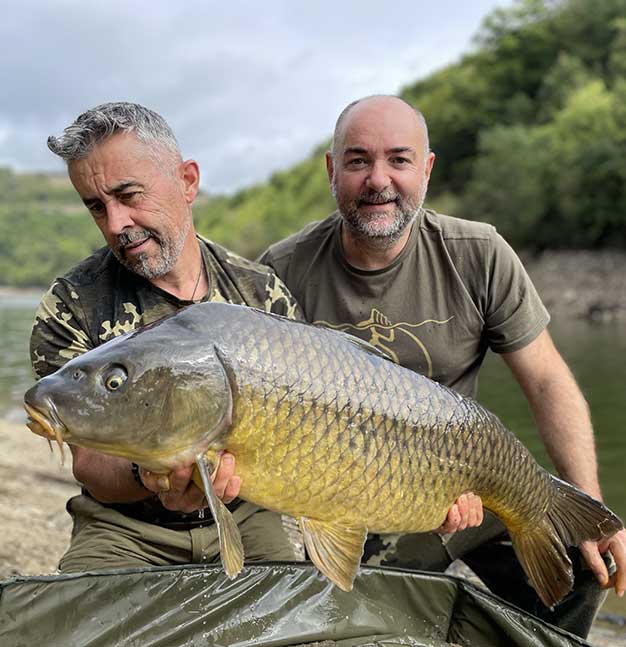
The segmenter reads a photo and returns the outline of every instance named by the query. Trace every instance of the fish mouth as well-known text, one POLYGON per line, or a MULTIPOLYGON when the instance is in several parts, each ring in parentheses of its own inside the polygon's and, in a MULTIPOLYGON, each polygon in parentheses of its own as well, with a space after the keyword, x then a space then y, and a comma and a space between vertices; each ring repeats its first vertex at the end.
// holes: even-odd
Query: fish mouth
POLYGON ((63 456, 63 447, 64 437, 68 435, 68 429, 60 419, 57 411, 53 403, 49 399, 46 403, 48 407, 48 414, 24 402, 24 404, 28 417, 26 425, 32 432, 45 438, 50 442, 55 441, 58 445, 63 456))

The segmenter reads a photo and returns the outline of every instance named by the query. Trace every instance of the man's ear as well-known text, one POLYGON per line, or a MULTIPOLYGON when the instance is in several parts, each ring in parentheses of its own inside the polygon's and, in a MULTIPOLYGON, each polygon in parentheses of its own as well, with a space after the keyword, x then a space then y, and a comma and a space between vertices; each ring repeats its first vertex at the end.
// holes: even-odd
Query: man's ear
POLYGON ((326 167, 330 185, 332 186, 333 182, 334 172, 334 164, 331 152, 329 150, 325 155, 326 167))
POLYGON ((425 177, 427 184, 429 180, 435 160, 435 153, 430 152, 426 158, 425 169, 425 177))
POLYGON ((189 204, 193 203, 199 190, 199 185, 200 173, 198 163, 194 160, 186 160, 181 163, 179 167, 180 176, 183 183, 183 190, 186 202, 189 204))

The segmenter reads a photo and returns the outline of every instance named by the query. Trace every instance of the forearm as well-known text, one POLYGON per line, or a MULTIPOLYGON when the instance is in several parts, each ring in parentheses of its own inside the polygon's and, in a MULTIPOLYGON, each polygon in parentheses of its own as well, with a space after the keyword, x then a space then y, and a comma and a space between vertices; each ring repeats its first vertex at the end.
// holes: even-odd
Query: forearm
POLYGON ((547 379, 529 388, 527 394, 538 429, 551 459, 560 476, 596 498, 601 499, 601 494, 597 472, 597 464, 592 425, 588 406, 570 371, 565 367, 565 373, 557 379, 547 379))
POLYGON ((560 476, 595 497, 600 499, 600 491, 592 426, 588 406, 571 372, 554 346, 548 332, 544 332, 526 348, 502 356, 522 388, 529 402, 540 434, 550 457, 560 476))
POLYGON ((131 463, 125 459, 103 454, 97 451, 73 446, 71 447, 73 458, 73 472, 75 477, 89 492, 96 499, 104 503, 129 503, 138 501, 154 495, 135 480, 131 470, 131 463))

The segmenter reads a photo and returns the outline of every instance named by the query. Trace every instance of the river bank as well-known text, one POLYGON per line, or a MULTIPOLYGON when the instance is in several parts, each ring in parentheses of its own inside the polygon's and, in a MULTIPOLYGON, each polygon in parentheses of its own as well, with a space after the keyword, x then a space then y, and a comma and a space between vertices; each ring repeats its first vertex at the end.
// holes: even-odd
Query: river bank
POLYGON ((24 425, 0 419, 0 517, 2 521, 2 540, 0 544, 0 580, 18 574, 26 575, 49 574, 55 571, 59 558, 68 544, 71 530, 71 520, 64 508, 68 498, 80 491, 72 475, 68 448, 65 447, 65 465, 61 465, 58 448, 54 456, 44 439, 36 436, 24 425))
POLYGON ((520 255, 544 303, 554 318, 563 319, 586 319, 596 322, 608 322, 626 319, 626 251, 614 250, 550 250, 534 255, 525 252, 520 255))

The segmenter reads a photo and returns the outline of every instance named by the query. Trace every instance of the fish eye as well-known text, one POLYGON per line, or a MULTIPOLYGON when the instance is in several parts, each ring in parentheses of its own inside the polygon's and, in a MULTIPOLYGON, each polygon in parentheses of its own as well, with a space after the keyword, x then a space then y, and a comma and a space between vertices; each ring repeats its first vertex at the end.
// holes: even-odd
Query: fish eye
POLYGON ((123 385, 127 378, 127 374, 125 369, 120 366, 114 366, 111 370, 107 375, 104 380, 105 387, 110 391, 116 391, 123 385))

